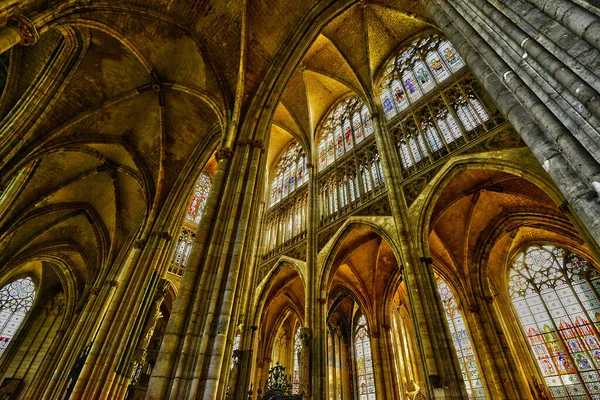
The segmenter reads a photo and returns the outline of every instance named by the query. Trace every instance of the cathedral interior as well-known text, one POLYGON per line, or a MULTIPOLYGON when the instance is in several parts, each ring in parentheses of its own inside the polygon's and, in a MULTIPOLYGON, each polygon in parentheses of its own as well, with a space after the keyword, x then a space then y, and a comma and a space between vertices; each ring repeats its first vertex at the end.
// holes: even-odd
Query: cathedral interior
POLYGON ((238 400, 535 399, 600 399, 600 0, 0 0, 0 399, 234 399, 238 400))

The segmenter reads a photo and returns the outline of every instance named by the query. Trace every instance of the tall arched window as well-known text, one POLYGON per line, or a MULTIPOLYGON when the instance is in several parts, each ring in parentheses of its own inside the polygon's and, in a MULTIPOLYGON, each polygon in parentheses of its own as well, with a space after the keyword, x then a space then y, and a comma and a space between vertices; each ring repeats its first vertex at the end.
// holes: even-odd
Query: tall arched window
POLYGON ((271 187, 270 205, 272 206, 284 199, 298 188, 308 181, 308 171, 306 155, 302 147, 297 141, 293 140, 285 151, 283 155, 280 159, 274 171, 271 187))
POLYGON ((486 397, 471 340, 467 330, 463 314, 452 292, 446 283, 442 280, 438 279, 437 285, 444 309, 458 359, 469 399, 485 399, 486 397))
POLYGON ((373 135, 374 129, 370 113, 362 101, 357 96, 341 101, 333 107, 320 125, 318 132, 319 172, 319 179, 321 203, 321 215, 323 224, 356 208, 364 202, 385 191, 385 185, 383 171, 376 144, 373 135))
POLYGON ((188 206, 183 226, 178 239, 168 272, 181 276, 187 264, 194 243, 195 233, 204 211, 212 181, 211 177, 206 172, 202 172, 198 179, 188 206))
POLYGON ((306 183, 309 177, 307 158, 303 149, 297 141, 292 140, 278 162, 274 172, 271 184, 270 201, 270 208, 266 217, 267 224, 264 237, 265 251, 265 257, 271 251, 287 243, 295 243, 292 239, 297 239, 303 236, 306 229, 306 218, 308 199, 308 192, 306 183))
POLYGON ((205 207, 208 195, 210 188, 212 182, 210 177, 207 173, 203 172, 200 176, 198 180, 187 211, 186 218, 196 224, 199 224, 202 215, 205 207))
POLYGON ((321 125, 321 133, 318 146, 319 156, 319 168, 322 170, 349 151, 357 144, 361 143, 364 139, 373 133, 373 127, 371 118, 367 108, 357 96, 349 99, 339 102, 335 108, 331 110, 321 125))
POLYGON ((564 249, 548 245, 531 245, 516 256, 510 271, 509 292, 520 322, 541 372, 554 399, 571 399, 598 398, 600 394, 600 304, 599 299, 600 277, 585 260, 564 249))
POLYGON ((388 63, 381 84, 380 98, 387 118, 390 119, 419 100, 426 94, 434 89, 441 83, 445 81, 453 74, 461 69, 465 64, 451 44, 437 36, 432 35, 427 37, 418 39, 400 51, 398 55, 388 63))
POLYGON ((483 100, 483 89, 471 73, 467 73, 464 62, 449 42, 436 35, 430 35, 414 41, 402 49, 388 64, 379 85, 381 103, 387 119, 393 122, 390 131, 394 139, 402 166, 404 177, 459 148, 476 136, 489 131, 503 121, 501 115, 494 115, 487 109, 483 100))
POLYGON ((354 336, 354 348, 356 364, 357 389, 358 387, 359 400, 376 400, 375 387, 369 332, 364 315, 361 315, 358 321, 354 336))
POLYGON ((2 355, 7 346, 14 336, 22 322, 32 306, 35 298, 35 287, 31 278, 28 277, 16 280, 0 289, 0 355, 2 355))
POLYGON ((299 326, 296 331, 294 342, 293 366, 292 387, 292 394, 299 394, 300 382, 300 369, 299 360, 300 354, 302 350, 301 331, 301 327, 299 326))

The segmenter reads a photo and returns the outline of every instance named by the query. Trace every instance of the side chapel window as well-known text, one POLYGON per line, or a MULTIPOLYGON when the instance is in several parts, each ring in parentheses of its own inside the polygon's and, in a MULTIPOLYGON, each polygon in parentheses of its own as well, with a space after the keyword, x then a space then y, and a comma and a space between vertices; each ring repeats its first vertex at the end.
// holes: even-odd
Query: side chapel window
POLYGON ((509 292, 521 325, 545 382, 554 399, 587 399, 600 397, 600 304, 599 299, 600 277, 587 261, 565 249, 547 245, 531 245, 517 255, 510 271, 509 292))
POLYGON ((438 291, 440 295, 446 316, 446 320, 449 326, 454 346, 459 362, 469 399, 485 399, 486 395, 478 368, 475 355, 470 337, 467 331, 463 314, 452 292, 446 283, 442 279, 437 279, 438 291))
POLYGON ((17 331, 33 304, 35 297, 35 287, 31 278, 28 277, 16 280, 0 289, 0 356, 5 350, 17 331))
POLYGON ((354 336, 354 347, 356 363, 357 384, 359 396, 359 400, 376 400, 374 375, 373 370, 369 333, 365 317, 362 314, 358 321, 354 336))

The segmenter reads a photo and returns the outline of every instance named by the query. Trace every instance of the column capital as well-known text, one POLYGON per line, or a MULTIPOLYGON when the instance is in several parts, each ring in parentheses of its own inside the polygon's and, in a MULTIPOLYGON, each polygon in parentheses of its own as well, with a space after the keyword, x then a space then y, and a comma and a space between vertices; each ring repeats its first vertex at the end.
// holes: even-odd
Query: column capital
POLYGON ((7 26, 16 30, 21 39, 19 44, 25 46, 29 46, 33 45, 39 41, 39 35, 35 26, 32 21, 22 15, 18 14, 15 14, 8 17, 6 24, 7 26))
POLYGON ((115 288, 119 286, 119 282, 116 280, 110 280, 112 281, 108 281, 107 284, 112 287, 116 287, 115 288))
POLYGON ((428 265, 434 264, 433 263, 433 261, 431 257, 420 257, 420 261, 428 265))
POLYGON ((146 240, 141 239, 137 239, 133 244, 134 249, 136 249, 140 250, 144 248, 146 244, 146 240))
POLYGON ((261 150, 261 154, 265 152, 265 146, 263 141, 261 140, 250 140, 249 143, 250 146, 261 150))
POLYGON ((226 147, 218 149, 215 153, 215 158, 218 163, 222 160, 228 160, 232 158, 233 158, 234 153, 233 152, 230 148, 226 147))
POLYGON ((173 239, 169 232, 164 231, 159 234, 159 237, 167 242, 168 242, 173 239))

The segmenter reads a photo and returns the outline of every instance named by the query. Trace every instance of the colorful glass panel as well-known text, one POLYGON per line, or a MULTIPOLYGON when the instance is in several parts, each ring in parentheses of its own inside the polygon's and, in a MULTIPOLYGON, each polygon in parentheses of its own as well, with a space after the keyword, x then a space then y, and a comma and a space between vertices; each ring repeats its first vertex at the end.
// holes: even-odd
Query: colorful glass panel
POLYGON ((186 218, 194 223, 199 224, 205 207, 209 192, 211 184, 211 179, 208 174, 202 172, 198 180, 187 211, 186 218))
POLYGON ((469 399, 485 399, 486 397, 471 340, 466 328, 463 314, 458 305, 452 292, 446 283, 442 280, 438 278, 438 291, 440 295, 446 316, 446 320, 449 326, 454 345, 455 351, 457 355, 469 399))
POLYGON ((365 318, 364 316, 361 316, 358 321, 356 332, 354 336, 354 345, 356 364, 357 383, 359 396, 359 400, 376 400, 374 376, 369 333, 365 318))
POLYGON ((0 355, 2 355, 28 313, 32 306, 35 298, 35 287, 31 278, 28 277, 16 280, 0 289, 0 355))
POLYGON ((298 327, 295 334, 294 343, 293 367, 292 382, 292 394, 299 394, 300 382, 300 374, 299 357, 301 353, 302 348, 301 333, 301 327, 298 327))
POLYGON ((600 398, 600 337, 598 331, 600 320, 600 305, 597 288, 600 278, 585 260, 564 249, 551 246, 532 245, 517 256, 510 271, 509 292, 518 317, 547 386, 554 399, 600 398))

